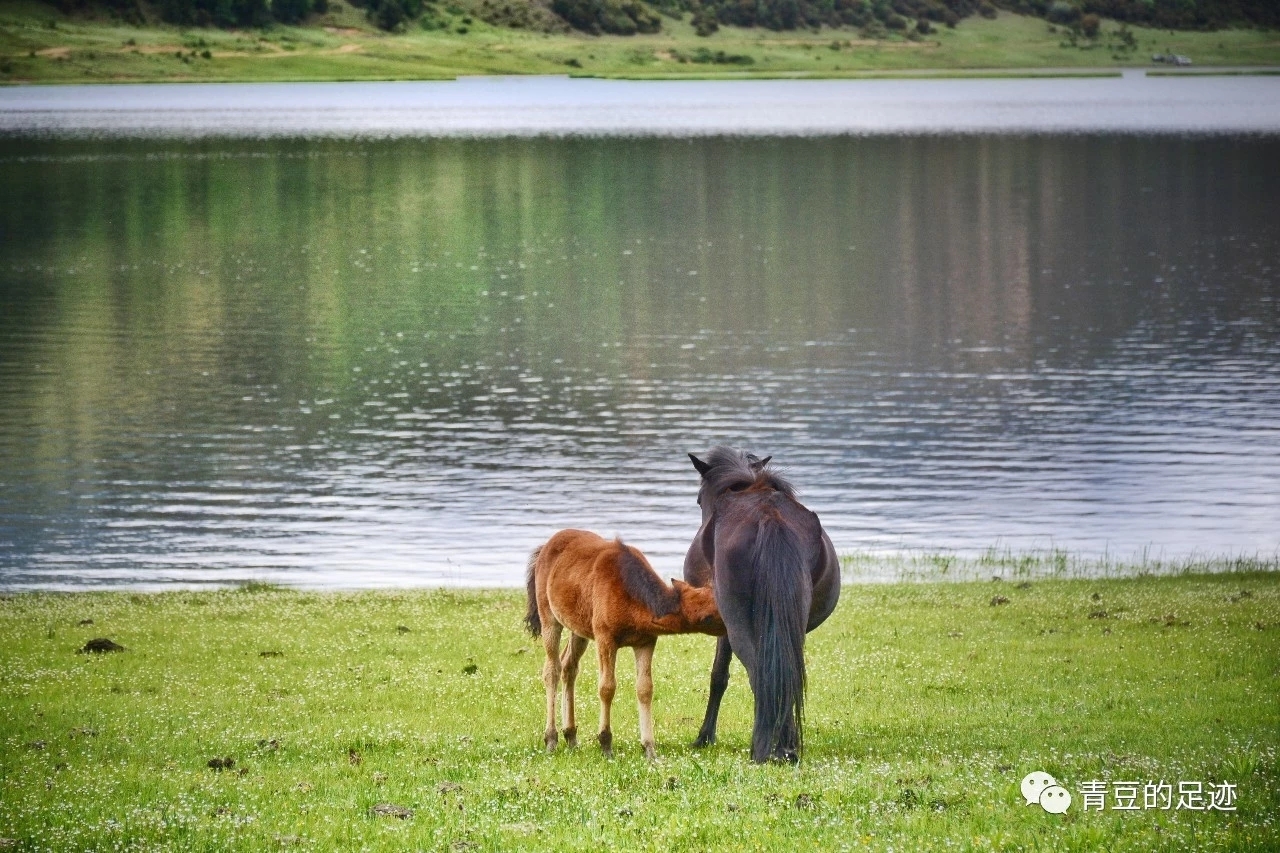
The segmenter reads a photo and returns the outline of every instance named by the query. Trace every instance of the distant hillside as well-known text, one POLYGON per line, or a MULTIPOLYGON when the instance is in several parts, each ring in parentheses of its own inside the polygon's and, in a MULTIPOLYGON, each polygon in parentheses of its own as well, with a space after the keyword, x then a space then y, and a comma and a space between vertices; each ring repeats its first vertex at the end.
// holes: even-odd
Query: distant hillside
MULTIPOLYGON (((660 31, 664 15, 682 20, 688 16, 699 35, 711 35, 721 24, 781 31, 824 27, 854 27, 875 38, 894 31, 927 34, 937 27, 951 27, 971 15, 994 17, 999 9, 1042 18, 1050 23, 1088 34, 1098 28, 1100 18, 1166 29, 1208 30, 1231 26, 1280 27, 1280 3, 1275 0, 648 0, 374 0, 346 0, 364 11, 371 23, 384 30, 398 31, 414 25, 427 29, 443 25, 446 15, 468 14, 496 26, 550 32, 573 30, 626 35, 660 31)), ((187 26, 234 28, 262 27, 273 23, 300 24, 328 10, 330 0, 53 0, 49 4, 66 13, 103 13, 128 23, 164 22, 187 26)))

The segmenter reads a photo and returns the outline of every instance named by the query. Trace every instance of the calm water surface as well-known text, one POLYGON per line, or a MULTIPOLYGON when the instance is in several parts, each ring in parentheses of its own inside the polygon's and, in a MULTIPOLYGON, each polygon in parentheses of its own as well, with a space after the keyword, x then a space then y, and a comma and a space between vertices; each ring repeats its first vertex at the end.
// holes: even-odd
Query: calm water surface
POLYGON ((137 137, 414 137, 575 136, 648 137, 963 134, 1191 133, 1211 135, 1280 134, 1280 76, 1199 76, 1149 77, 1138 70, 1117 77, 1025 79, 640 81, 575 79, 551 77, 479 78, 435 82, 86 85, 0 87, 0 132, 137 137))
POLYGON ((672 575, 697 524, 696 476, 684 455, 721 441, 775 455, 842 550, 1064 548, 1112 555, 1275 554, 1280 542, 1280 139, 1040 135, 783 139, 0 141, 0 528, 0 585, 13 588, 263 579, 317 586, 520 583, 527 550, 563 525, 624 534, 672 575))

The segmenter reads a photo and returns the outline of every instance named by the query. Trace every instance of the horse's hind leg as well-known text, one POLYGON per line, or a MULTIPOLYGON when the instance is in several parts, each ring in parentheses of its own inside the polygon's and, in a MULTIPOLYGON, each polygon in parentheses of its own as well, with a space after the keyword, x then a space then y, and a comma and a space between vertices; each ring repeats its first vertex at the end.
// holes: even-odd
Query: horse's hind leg
POLYGON ((544 740, 548 752, 554 752, 558 741, 555 718, 556 695, 561 667, 559 657, 559 651, 562 626, 554 620, 544 620, 542 636, 546 657, 543 670, 543 679, 546 690, 546 711, 547 719, 544 740))
POLYGON ((565 727, 563 733, 567 747, 577 747, 577 740, 575 702, 575 683, 579 668, 579 662, 588 644, 588 639, 571 633, 561 661, 564 683, 562 720, 565 727))
POLYGON ((639 710, 639 723, 641 739, 647 759, 653 761, 656 757, 656 748, 652 712, 653 685, 651 667, 656 644, 647 646, 638 646, 634 649, 636 665, 636 687, 639 710))
POLYGON ((694 748, 701 748, 715 743, 719 707, 729 682, 729 670, 733 652, 728 636, 717 638, 716 651, 710 677, 710 693, 703 723, 697 738, 693 744, 694 748))
POLYGON ((616 690, 615 668, 617 648, 613 641, 597 633, 597 647, 599 667, 599 695, 601 706, 598 740, 606 757, 612 758, 612 737, 610 721, 612 703, 616 690))

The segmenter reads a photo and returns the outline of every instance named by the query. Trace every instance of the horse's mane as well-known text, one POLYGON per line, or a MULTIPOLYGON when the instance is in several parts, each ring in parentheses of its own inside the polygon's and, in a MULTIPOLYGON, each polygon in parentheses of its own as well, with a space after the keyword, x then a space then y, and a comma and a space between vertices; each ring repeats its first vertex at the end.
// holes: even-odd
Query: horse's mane
POLYGON ((619 539, 615 541, 619 548, 618 566, 623 585, 628 594, 640 602, 658 618, 677 612, 680 607, 680 597, 677 591, 667 585, 648 564, 640 553, 619 539))
POLYGON ((703 475, 704 488, 710 489, 710 494, 718 495, 730 490, 738 491, 758 485, 767 487, 783 493, 789 497, 795 498, 795 488, 781 475, 753 455, 724 446, 712 447, 705 459, 708 469, 703 475))

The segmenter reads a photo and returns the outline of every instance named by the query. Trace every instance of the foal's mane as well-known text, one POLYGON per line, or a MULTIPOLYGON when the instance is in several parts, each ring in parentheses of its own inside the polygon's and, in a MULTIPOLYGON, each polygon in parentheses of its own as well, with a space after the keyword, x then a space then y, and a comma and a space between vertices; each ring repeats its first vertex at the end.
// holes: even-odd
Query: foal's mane
POLYGON ((639 552, 622 542, 620 538, 615 541, 619 548, 618 567, 623 585, 628 594, 639 601, 657 617, 665 616, 680 610, 680 596, 676 590, 668 586, 648 564, 639 552))
POLYGON ((723 446, 712 447, 705 459, 708 469, 703 476, 703 488, 708 489, 711 496, 718 496, 727 491, 740 491, 757 486, 761 486, 778 491, 791 498, 795 498, 795 489, 785 478, 769 467, 767 461, 763 465, 754 455, 723 446))

